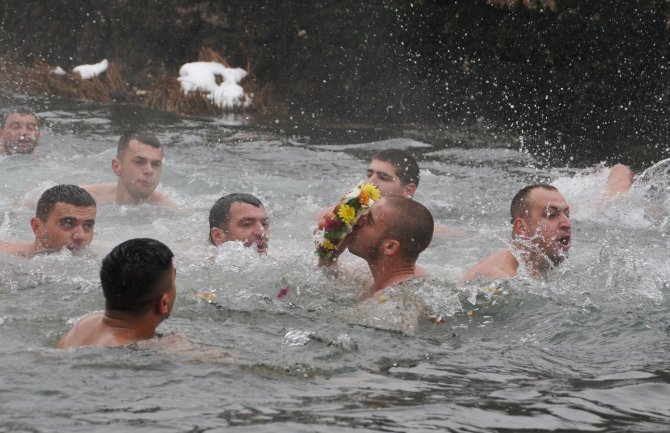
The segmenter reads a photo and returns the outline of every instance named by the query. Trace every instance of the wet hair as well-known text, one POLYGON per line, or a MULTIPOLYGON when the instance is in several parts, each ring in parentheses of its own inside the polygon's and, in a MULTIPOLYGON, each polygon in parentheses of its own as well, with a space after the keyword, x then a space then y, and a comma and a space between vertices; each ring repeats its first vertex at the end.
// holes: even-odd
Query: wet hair
POLYGON ((519 190, 512 200, 510 210, 512 224, 518 218, 526 218, 529 214, 529 209, 527 201, 527 198, 531 191, 535 189, 540 188, 551 191, 558 191, 557 187, 547 184, 531 184, 519 190))
POLYGON ((43 192, 38 201, 36 211, 36 217, 42 221, 46 222, 56 203, 63 203, 79 207, 95 207, 96 203, 93 197, 84 189, 76 185, 65 184, 61 184, 52 187, 43 192))
POLYGON ((258 208, 263 207, 263 205, 260 200, 252 195, 244 193, 232 193, 217 200, 210 211, 209 217, 210 233, 209 238, 211 243, 215 244, 211 236, 211 229, 215 227, 221 228, 225 231, 228 231, 228 224, 230 220, 230 209, 233 203, 238 202, 246 203, 258 208))
POLYGON ((124 133, 120 138, 118 142, 117 149, 117 159, 121 159, 123 152, 128 148, 130 140, 136 140, 144 144, 145 144, 159 149, 163 147, 157 137, 153 134, 149 132, 145 131, 133 131, 124 133))
POLYGON ((418 164, 412 155, 405 151, 400 149, 386 149, 375 154, 372 159, 390 163, 395 169, 395 173, 403 186, 413 182, 417 187, 419 184, 420 176, 418 164))
POLYGON ((28 115, 32 115, 36 120, 39 125, 39 120, 37 116, 30 108, 23 106, 19 106, 17 107, 13 107, 6 110, 0 115, 0 128, 4 128, 6 126, 6 122, 10 115, 13 114, 28 115))
POLYGON ((417 201, 400 196, 388 196, 383 199, 391 206, 395 213, 391 219, 391 225, 385 230, 380 239, 396 239, 400 244, 402 256, 407 259, 415 259, 431 244, 434 228, 434 221, 431 212, 417 201))
POLYGON ((143 313, 165 293, 169 290, 171 283, 172 260, 174 255, 168 247, 159 241, 147 238, 137 238, 125 241, 113 248, 111 252, 103 259, 100 271, 100 279, 104 296, 106 301, 106 309, 139 314, 143 313))

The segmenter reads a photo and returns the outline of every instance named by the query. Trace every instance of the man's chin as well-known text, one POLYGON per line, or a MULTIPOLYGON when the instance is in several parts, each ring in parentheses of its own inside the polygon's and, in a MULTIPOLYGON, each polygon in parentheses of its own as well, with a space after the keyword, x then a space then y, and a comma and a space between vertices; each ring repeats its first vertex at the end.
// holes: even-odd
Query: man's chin
POLYGON ((564 261, 569 257, 569 251, 567 250, 562 250, 555 254, 549 259, 553 262, 554 265, 558 265, 564 261))
POLYGON ((11 153, 20 154, 31 154, 35 151, 36 146, 30 143, 28 143, 22 144, 20 143, 10 147, 11 153))
POLYGON ((85 253, 88 249, 88 245, 69 245, 65 247, 73 254, 79 255, 85 253))

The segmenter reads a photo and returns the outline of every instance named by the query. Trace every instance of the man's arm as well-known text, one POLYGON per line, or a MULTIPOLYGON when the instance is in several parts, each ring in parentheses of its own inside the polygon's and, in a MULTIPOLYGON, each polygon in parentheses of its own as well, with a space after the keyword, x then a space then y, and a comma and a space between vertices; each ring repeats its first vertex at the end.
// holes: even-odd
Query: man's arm
POLYGON ((36 252, 35 243, 33 242, 4 242, 0 244, 0 252, 4 253, 8 255, 28 257, 32 257, 36 252))
POLYGON ((610 170, 607 182, 607 188, 603 196, 604 200, 607 200, 620 195, 627 193, 630 189, 632 185, 634 174, 630 167, 622 164, 615 164, 610 170))

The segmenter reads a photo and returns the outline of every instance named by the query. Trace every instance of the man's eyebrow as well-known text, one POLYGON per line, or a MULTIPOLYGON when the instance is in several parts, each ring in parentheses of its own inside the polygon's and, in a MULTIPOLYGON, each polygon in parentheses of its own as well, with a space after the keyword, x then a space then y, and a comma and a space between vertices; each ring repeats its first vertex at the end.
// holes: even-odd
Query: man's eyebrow
POLYGON ((563 208, 557 205, 550 204, 546 204, 548 205, 545 208, 548 212, 549 210, 562 212, 566 211, 569 211, 569 206, 566 206, 563 208))
MULTIPOLYGON (((257 220, 258 218, 250 216, 245 216, 241 218, 238 221, 242 222, 253 221, 257 220)), ((264 220, 268 218, 260 218, 261 219, 259 220, 264 220)))

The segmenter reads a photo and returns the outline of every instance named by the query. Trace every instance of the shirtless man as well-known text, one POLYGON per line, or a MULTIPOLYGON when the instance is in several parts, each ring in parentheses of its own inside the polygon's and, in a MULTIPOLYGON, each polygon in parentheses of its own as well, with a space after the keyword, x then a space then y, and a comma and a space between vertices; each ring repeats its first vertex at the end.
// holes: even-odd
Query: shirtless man
POLYGON ((104 311, 93 312, 79 319, 60 341, 57 347, 62 348, 85 346, 107 347, 131 344, 140 340, 153 338, 158 325, 170 315, 176 296, 176 272, 173 262, 173 252, 161 242, 151 239, 131 239, 118 245, 103 259, 100 272, 101 285, 106 302, 104 311))
POLYGON ((209 219, 210 228, 209 237, 211 244, 217 246, 229 241, 242 241, 245 247, 255 245, 258 253, 267 253, 270 231, 269 226, 270 222, 265 209, 261 202, 251 194, 235 193, 219 198, 210 210, 209 219))
POLYGON ((434 228, 432 215, 424 206, 413 200, 397 195, 391 195, 382 198, 371 207, 368 213, 360 217, 353 230, 340 245, 333 258, 320 259, 319 266, 335 266, 337 257, 347 248, 353 254, 362 258, 366 261, 372 274, 373 282, 360 298, 362 300, 370 297, 380 290, 425 275, 425 271, 416 264, 419 254, 426 249, 431 242, 434 228))
POLYGON ((0 120, 2 121, 0 131, 0 155, 23 154, 32 154, 37 147, 40 134, 38 121, 36 115, 30 109, 23 107, 17 107, 6 112, 0 120))
POLYGON ((525 187, 516 194, 511 203, 512 247, 499 251, 479 262, 463 276, 463 280, 471 280, 478 276, 488 279, 507 279, 516 277, 521 260, 529 275, 535 278, 543 278, 553 268, 567 258, 571 242, 571 227, 569 206, 558 190, 554 186, 543 184, 536 184, 525 187))
POLYGON ((163 149, 158 139, 152 134, 145 132, 135 132, 125 134, 120 137, 117 148, 117 157, 112 160, 112 170, 118 178, 116 184, 98 184, 81 186, 94 197, 99 206, 115 202, 119 204, 130 204, 135 205, 143 203, 158 205, 177 206, 174 202, 155 190, 160 180, 163 163, 163 149))
POLYGON ((35 217, 31 218, 30 223, 36 239, 32 242, 8 242, 0 245, 0 251, 8 254, 28 257, 32 257, 37 254, 58 252, 65 248, 75 253, 86 249, 93 239, 96 214, 96 204, 90 193, 75 185, 58 185, 46 190, 39 198, 35 217))

